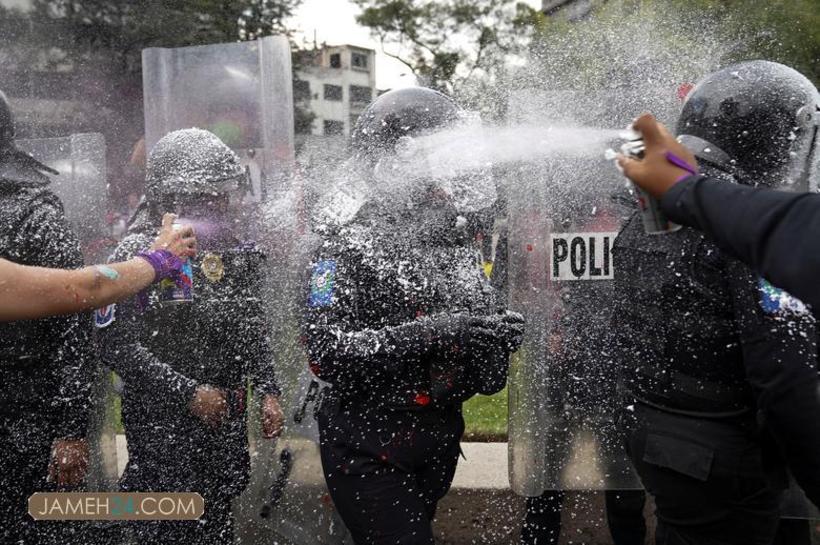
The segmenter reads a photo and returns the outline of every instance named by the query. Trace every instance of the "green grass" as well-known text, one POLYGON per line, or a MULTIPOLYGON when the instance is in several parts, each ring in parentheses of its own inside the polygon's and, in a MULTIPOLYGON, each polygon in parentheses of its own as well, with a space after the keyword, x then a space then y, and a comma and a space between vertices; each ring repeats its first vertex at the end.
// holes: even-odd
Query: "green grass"
MULTIPOLYGON (((507 433, 507 419, 508 409, 507 388, 492 396, 477 395, 465 403, 463 409, 466 427, 464 437, 464 441, 480 441, 484 442, 501 441, 506 441, 507 433)), ((121 400, 118 395, 112 399, 116 433, 124 433, 121 417, 121 400)))
POLYGON ((507 387, 500 392, 491 396, 477 395, 464 403, 463 410, 466 427, 464 437, 464 441, 506 441, 507 433, 507 424, 508 406, 507 387))

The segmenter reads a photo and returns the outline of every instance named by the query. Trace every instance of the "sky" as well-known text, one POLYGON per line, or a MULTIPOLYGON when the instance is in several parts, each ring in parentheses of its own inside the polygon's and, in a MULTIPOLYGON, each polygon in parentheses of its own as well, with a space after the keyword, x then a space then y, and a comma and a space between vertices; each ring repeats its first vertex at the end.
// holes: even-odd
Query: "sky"
MULTIPOLYGON (((314 30, 319 44, 325 42, 329 45, 349 44, 375 49, 377 53, 376 64, 377 88, 384 89, 410 86, 415 84, 415 79, 404 64, 382 53, 379 41, 371 36, 369 30, 356 24, 355 17, 361 10, 347 0, 304 0, 288 26, 295 29, 295 35, 298 41, 305 39, 312 45, 314 37, 314 30)), ((541 0, 524 0, 535 8, 541 7, 541 0)))

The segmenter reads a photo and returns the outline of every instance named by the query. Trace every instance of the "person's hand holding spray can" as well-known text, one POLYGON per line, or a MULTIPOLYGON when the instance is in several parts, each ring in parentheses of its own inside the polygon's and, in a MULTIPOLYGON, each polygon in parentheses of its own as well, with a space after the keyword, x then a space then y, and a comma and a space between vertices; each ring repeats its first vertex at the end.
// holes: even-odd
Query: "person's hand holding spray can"
MULTIPOLYGON (((169 282, 161 286, 161 293, 160 297, 163 302, 189 302, 193 301, 193 272, 190 258, 184 258, 180 269, 178 278, 173 282, 169 282)), ((175 231, 191 230, 190 226, 186 226, 174 220, 173 227, 175 231)))
MULTIPOLYGON (((191 226, 182 225, 176 221, 176 216, 172 214, 164 214, 160 234, 149 250, 138 252, 136 256, 144 259, 155 269, 155 282, 159 282, 160 298, 162 302, 189 302, 193 300, 193 276, 190 258, 196 254, 196 241, 191 242, 194 232, 191 226), (189 248, 179 252, 179 240, 188 241, 189 248)), ((148 304, 147 290, 143 290, 137 295, 138 303, 141 308, 146 308, 148 304)))
POLYGON ((662 124, 658 123, 651 114, 642 114, 623 136, 627 141, 621 147, 621 154, 608 149, 606 157, 610 159, 616 159, 618 168, 633 182, 636 190, 646 232, 650 234, 661 234, 675 231, 681 227, 668 220, 661 209, 659 200, 668 189, 678 181, 698 173, 696 160, 693 154, 675 139, 662 124))

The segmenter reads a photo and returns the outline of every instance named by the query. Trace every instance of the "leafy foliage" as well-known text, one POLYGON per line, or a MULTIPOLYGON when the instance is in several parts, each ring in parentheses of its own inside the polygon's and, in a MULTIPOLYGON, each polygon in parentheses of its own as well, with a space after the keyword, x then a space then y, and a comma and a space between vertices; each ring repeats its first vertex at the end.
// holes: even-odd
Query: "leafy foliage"
POLYGON ((80 54, 83 58, 113 56, 119 69, 124 72, 138 71, 140 50, 147 47, 173 47, 254 39, 275 33, 285 33, 284 20, 291 15, 301 0, 179 0, 166 1, 146 0, 131 1, 121 0, 35 0, 32 18, 35 22, 45 22, 58 32, 49 35, 60 42, 56 45, 73 54, 80 54))
POLYGON ((447 91, 452 91, 475 77, 491 78, 503 67, 506 57, 520 50, 531 20, 536 12, 526 4, 510 0, 352 0, 364 11, 356 18, 359 23, 369 28, 381 42, 385 53, 401 61, 428 86, 447 91))
MULTIPOLYGON (((141 50, 148 47, 175 47, 256 39, 274 33, 287 33, 285 22, 302 0, 33 0, 31 11, 0 9, 0 30, 5 40, 0 55, 4 70, 23 75, 29 80, 18 87, 51 86, 46 96, 57 94, 73 105, 54 113, 44 122, 52 128, 43 131, 40 121, 22 119, 24 137, 28 126, 37 127, 37 136, 49 136, 51 132, 99 131, 106 135, 113 184, 116 188, 128 174, 124 164, 143 131, 141 71, 141 50)), ((297 105, 296 118, 303 119, 311 116, 297 105)), ((4 84, 8 90, 16 85, 7 79, 4 84)), ((33 89, 38 96, 43 90, 33 89)))
POLYGON ((816 82, 820 81, 820 0, 610 0, 598 3, 590 16, 580 21, 568 21, 559 14, 533 21, 536 31, 535 50, 550 57, 568 61, 564 69, 574 68, 576 84, 602 85, 595 78, 618 79, 617 71, 625 66, 624 75, 634 75, 629 66, 631 60, 620 55, 629 48, 633 48, 633 61, 639 62, 642 57, 657 55, 653 60, 668 67, 666 71, 698 79, 716 66, 723 66, 737 61, 763 58, 784 63, 798 69, 816 82), (706 66, 701 60, 710 55, 713 66, 706 66), (590 43, 579 42, 579 36, 590 43), (567 47, 572 42, 580 47, 567 47))

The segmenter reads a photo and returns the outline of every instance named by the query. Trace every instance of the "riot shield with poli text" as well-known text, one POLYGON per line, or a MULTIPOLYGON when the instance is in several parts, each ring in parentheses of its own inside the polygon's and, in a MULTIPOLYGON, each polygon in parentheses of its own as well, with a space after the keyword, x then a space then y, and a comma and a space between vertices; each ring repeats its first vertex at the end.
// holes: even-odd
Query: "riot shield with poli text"
POLYGON ((614 361, 611 310, 614 270, 611 253, 624 211, 611 194, 619 188, 616 180, 606 176, 604 160, 589 158, 583 175, 591 178, 580 179, 573 159, 554 158, 540 166, 531 165, 520 169, 516 177, 518 187, 509 188, 509 308, 524 314, 528 322, 527 338, 512 362, 510 379, 509 444, 511 485, 516 492, 525 496, 538 496, 546 490, 597 489, 628 489, 640 486, 623 450, 614 423, 618 361, 614 361), (537 188, 525 188, 521 180, 530 179, 537 188), (594 179, 599 186, 587 185, 587 179, 594 179))
MULTIPOLYGON (((547 490, 587 489, 627 489, 641 487, 616 436, 613 419, 618 362, 614 362, 610 327, 614 270, 611 251, 622 220, 632 209, 625 181, 603 157, 604 148, 590 147, 553 153, 545 148, 543 161, 514 165, 502 178, 507 199, 508 293, 510 309, 524 314, 528 324, 525 341, 511 362, 509 386, 509 472, 512 489, 521 496, 538 496, 547 490)), ((623 91, 588 92, 525 90, 515 93, 509 118, 560 131, 562 127, 585 127, 611 131, 626 127, 635 116, 649 107, 663 119, 673 116, 676 98, 673 88, 665 99, 662 91, 640 94, 623 91)))

